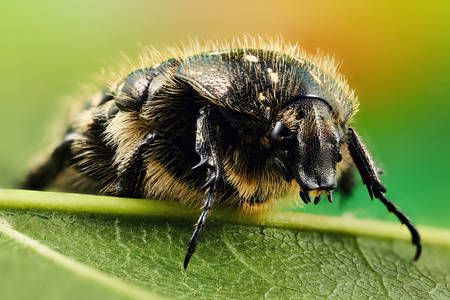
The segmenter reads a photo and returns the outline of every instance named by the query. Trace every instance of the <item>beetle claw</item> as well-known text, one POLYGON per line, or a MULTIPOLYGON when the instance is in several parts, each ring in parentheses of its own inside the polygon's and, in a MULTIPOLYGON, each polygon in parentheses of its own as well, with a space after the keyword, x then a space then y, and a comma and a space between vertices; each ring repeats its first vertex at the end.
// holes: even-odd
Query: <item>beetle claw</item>
POLYGON ((207 168, 211 168, 213 167, 209 164, 207 159, 205 159, 207 158, 203 159, 197 164, 191 168, 192 170, 199 169, 206 166, 207 168))
POLYGON ((208 181, 201 187, 201 190, 204 190, 210 187, 214 184, 215 184, 216 180, 216 176, 214 175, 212 175, 208 181))

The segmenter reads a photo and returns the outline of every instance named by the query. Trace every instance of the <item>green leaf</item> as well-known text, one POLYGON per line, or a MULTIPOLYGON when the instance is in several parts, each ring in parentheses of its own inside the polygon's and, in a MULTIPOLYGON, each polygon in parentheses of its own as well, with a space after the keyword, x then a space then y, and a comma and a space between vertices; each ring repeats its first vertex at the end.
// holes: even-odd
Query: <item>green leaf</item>
POLYGON ((199 245, 187 271, 183 270, 182 263, 198 210, 167 202, 82 195, 12 190, 0 190, 0 266, 3 275, 0 281, 0 296, 5 299, 81 299, 155 299, 160 295, 171 298, 238 299, 359 298, 426 298, 449 299, 450 259, 450 232, 443 230, 419 227, 425 244, 423 254, 418 262, 411 262, 414 251, 407 231, 398 224, 345 218, 274 212, 262 217, 240 216, 228 211, 215 211, 200 239, 199 245))

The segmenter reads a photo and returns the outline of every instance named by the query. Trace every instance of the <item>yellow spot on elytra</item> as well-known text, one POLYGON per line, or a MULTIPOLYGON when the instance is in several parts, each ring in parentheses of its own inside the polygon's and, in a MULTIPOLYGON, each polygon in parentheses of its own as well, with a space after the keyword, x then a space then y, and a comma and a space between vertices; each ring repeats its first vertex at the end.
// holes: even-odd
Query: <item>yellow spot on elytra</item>
POLYGON ((245 54, 244 59, 251 62, 257 62, 259 61, 257 57, 253 55, 246 55, 245 54))
POLYGON ((276 83, 278 82, 278 74, 276 73, 270 73, 270 77, 273 82, 276 83))
POLYGON ((268 68, 267 71, 271 80, 273 81, 271 82, 277 83, 279 79, 278 74, 279 73, 272 72, 274 71, 270 68, 268 68))
POLYGON ((266 98, 262 92, 260 92, 258 98, 261 102, 262 101, 266 100, 266 98))

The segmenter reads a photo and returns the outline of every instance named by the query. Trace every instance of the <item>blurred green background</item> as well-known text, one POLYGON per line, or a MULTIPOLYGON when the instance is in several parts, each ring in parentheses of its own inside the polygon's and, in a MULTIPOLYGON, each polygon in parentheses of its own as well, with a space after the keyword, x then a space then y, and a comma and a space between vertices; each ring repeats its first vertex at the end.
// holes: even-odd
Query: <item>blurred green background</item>
MULTIPOLYGON (((259 1, 121 1, 116 0, 78 1, 57 0, 26 1, 20 0, 0 2, 0 93, 2 97, 0 114, 0 187, 11 187, 22 177, 33 154, 42 148, 49 124, 60 110, 62 97, 75 93, 104 67, 123 64, 122 51, 132 57, 137 55, 140 44, 163 48, 187 37, 230 37, 241 34, 282 35, 286 40, 299 43, 311 53, 318 48, 343 60, 342 71, 356 90, 361 102, 355 125, 385 172, 382 177, 388 189, 388 196, 396 203, 417 223, 450 228, 450 202, 447 198, 447 188, 450 184, 450 113, 450 1, 286 1, 267 2, 259 1)), ((360 186, 346 205, 339 201, 331 205, 325 201, 316 206, 296 209, 310 213, 349 214, 363 218, 376 218, 396 221, 378 201, 370 201, 364 186, 360 186)))

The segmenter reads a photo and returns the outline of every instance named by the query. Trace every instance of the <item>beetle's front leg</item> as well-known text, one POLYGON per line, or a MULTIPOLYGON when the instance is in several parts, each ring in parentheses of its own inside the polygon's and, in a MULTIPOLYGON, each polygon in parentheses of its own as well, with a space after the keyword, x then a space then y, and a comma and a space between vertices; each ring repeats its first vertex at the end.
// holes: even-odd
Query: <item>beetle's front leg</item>
POLYGON ((414 259, 415 261, 420 257, 421 251, 421 247, 420 236, 416 228, 405 214, 399 210, 397 206, 385 197, 386 189, 379 178, 380 170, 375 165, 369 153, 352 127, 348 129, 348 139, 347 143, 350 154, 362 178, 363 182, 367 188, 370 196, 373 200, 374 196, 382 202, 390 212, 394 213, 401 222, 401 223, 406 225, 411 234, 412 242, 416 247, 416 253, 414 259))
POLYGON ((222 167, 219 155, 217 140, 217 124, 211 119, 211 109, 207 106, 200 110, 196 125, 196 151, 200 157, 200 161, 193 169, 204 167, 208 168, 208 181, 203 185, 202 189, 207 189, 207 193, 202 212, 196 224, 196 228, 191 238, 184 262, 184 267, 186 270, 190 259, 195 250, 198 238, 201 231, 205 225, 206 219, 213 205, 217 182, 222 179, 222 167))

